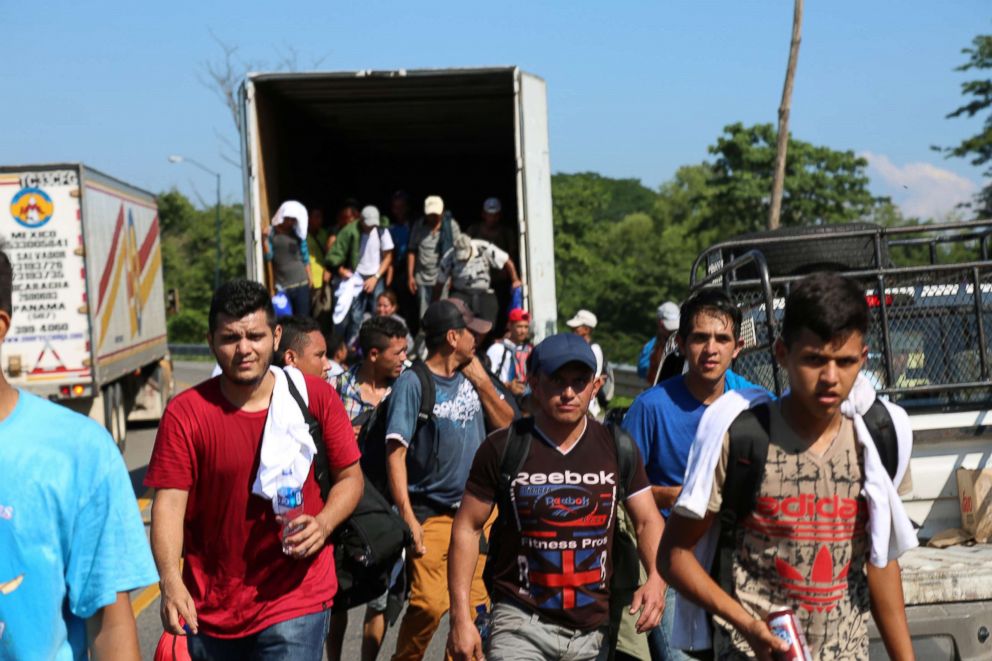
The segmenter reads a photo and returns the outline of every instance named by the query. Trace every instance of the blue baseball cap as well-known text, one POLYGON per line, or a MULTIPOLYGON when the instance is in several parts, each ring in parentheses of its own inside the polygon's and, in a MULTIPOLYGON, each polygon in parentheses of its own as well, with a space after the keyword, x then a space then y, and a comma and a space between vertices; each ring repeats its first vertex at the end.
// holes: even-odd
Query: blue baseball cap
POLYGON ((540 371, 548 375, 552 375, 568 363, 577 362, 587 367, 595 373, 597 366, 596 358, 588 342, 576 334, 572 333, 560 333, 548 337, 536 346, 529 357, 528 372, 540 371))

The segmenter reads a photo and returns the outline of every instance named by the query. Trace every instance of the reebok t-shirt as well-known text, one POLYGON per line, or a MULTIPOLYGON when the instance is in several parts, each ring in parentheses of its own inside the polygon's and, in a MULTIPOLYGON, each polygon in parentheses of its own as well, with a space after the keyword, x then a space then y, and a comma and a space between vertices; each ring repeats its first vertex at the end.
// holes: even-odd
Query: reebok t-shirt
MULTIPOLYGON (((512 523, 504 531, 495 562, 493 579, 496 592, 559 625, 580 630, 593 630, 606 624, 609 612, 609 581, 612 574, 611 548, 616 524, 619 473, 614 437, 603 425, 591 420, 577 443, 564 453, 533 426, 532 419, 520 422, 521 429, 534 429, 529 453, 512 485, 512 523)), ((465 490, 483 501, 495 502, 501 456, 508 442, 509 429, 502 429, 490 435, 477 452, 465 490)), ((650 487, 639 456, 627 492, 629 498, 650 487)))
MULTIPOLYGON (((249 635, 277 623, 330 608, 337 588, 332 546, 329 542, 317 555, 297 560, 282 553, 279 528, 270 501, 250 492, 259 464, 259 454, 267 411, 245 412, 232 406, 222 394, 217 376, 173 398, 162 417, 145 481, 145 486, 187 490, 189 494, 184 525, 184 553, 183 580, 195 603, 201 632, 223 639, 249 635)), ((330 467, 339 470, 357 462, 360 456, 349 419, 336 393, 326 381, 305 375, 310 411, 321 424, 330 467)), ((315 516, 324 506, 312 470, 303 487, 304 513, 315 516)))

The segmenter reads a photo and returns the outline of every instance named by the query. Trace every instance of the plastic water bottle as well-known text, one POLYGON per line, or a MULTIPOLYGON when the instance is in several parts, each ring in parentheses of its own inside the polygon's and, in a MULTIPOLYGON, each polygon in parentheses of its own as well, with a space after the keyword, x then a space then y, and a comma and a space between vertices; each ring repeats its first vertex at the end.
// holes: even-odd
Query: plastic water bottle
POLYGON ((476 613, 475 624, 479 632, 483 644, 485 644, 490 636, 491 628, 491 615, 485 604, 480 604, 476 606, 476 613))
MULTIPOLYGON (((302 489, 293 476, 291 469, 287 468, 282 471, 278 484, 276 497, 273 501, 273 508, 276 515, 285 518, 279 539, 283 540, 297 531, 297 526, 293 525, 293 520, 303 513, 303 500, 302 489)), ((288 554, 292 551, 292 547, 288 547, 283 543, 283 552, 288 554)))

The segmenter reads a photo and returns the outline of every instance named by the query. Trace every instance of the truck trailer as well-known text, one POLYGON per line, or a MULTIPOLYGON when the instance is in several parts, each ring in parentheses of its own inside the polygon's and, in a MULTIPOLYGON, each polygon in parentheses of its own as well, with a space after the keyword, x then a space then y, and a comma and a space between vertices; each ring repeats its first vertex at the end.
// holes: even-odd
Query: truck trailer
POLYGON ((401 189, 410 193, 415 218, 427 195, 440 195, 464 229, 478 218, 484 199, 497 196, 502 202, 504 224, 514 229, 518 244, 518 266, 524 286, 524 307, 530 311, 536 341, 555 332, 557 322, 548 136, 546 82, 515 67, 492 68, 302 73, 249 73, 241 89, 247 278, 267 283, 262 251, 263 232, 281 202, 290 199, 327 208, 351 197, 384 208, 392 192, 401 189))
POLYGON ((0 238, 13 266, 13 323, 0 355, 4 373, 10 384, 68 406, 103 423, 123 451, 128 419, 159 419, 172 390, 172 373, 167 346, 158 211, 154 195, 80 164, 39 165, 0 167, 0 238))

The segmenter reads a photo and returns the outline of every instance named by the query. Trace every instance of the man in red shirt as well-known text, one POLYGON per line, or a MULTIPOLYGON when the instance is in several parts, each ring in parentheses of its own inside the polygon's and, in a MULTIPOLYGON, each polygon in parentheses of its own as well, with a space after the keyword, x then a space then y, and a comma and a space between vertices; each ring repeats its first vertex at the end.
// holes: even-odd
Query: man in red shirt
POLYGON ((309 410, 321 425, 333 484, 326 505, 311 471, 303 486, 303 514, 293 520, 298 529, 285 539, 286 554, 271 502, 252 494, 265 422, 276 378, 268 369, 281 335, 267 291, 259 284, 239 279, 222 285, 215 293, 210 308, 208 342, 222 373, 181 394, 170 403, 163 416, 144 484, 157 489, 152 512, 152 549, 161 578, 161 618, 166 629, 174 633, 189 633, 188 646, 192 659, 321 659, 331 606, 337 588, 332 547, 327 541, 331 532, 351 514, 360 497, 364 483, 358 463, 359 454, 344 406, 327 382, 305 375, 309 410))

